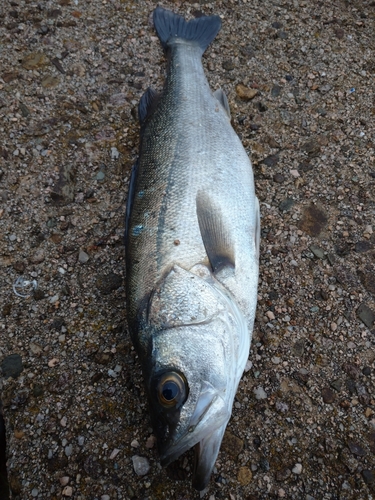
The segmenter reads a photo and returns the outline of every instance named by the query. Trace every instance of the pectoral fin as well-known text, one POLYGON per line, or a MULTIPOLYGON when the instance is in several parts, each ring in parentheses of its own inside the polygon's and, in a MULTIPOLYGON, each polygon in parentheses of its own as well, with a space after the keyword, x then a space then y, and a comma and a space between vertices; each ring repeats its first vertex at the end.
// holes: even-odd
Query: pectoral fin
POLYGON ((229 120, 231 119, 231 115, 229 103, 226 95, 222 89, 220 88, 214 92, 214 97, 219 101, 221 105, 224 109, 228 116, 229 120))
POLYGON ((199 190, 196 200, 196 208, 198 221, 201 235, 206 252, 212 268, 214 272, 218 272, 225 266, 235 267, 235 260, 233 247, 229 233, 225 226, 220 207, 214 204, 207 194, 199 190))

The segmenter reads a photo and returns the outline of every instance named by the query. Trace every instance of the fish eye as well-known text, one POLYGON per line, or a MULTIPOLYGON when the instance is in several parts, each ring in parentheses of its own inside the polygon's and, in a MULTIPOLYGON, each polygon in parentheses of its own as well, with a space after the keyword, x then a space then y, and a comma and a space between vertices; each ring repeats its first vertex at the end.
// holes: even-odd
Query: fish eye
POLYGON ((170 409, 176 407, 180 407, 186 401, 187 395, 187 383, 185 378, 180 374, 176 372, 168 372, 163 374, 158 383, 157 388, 157 393, 159 401, 163 407, 170 409))

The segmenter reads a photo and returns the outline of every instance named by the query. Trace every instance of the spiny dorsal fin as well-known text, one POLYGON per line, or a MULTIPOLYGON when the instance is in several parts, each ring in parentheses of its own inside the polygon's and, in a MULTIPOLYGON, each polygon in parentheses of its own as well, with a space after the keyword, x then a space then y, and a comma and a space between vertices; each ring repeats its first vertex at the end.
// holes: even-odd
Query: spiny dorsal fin
POLYGON ((220 103, 226 112, 229 118, 230 120, 231 118, 231 114, 228 100, 226 95, 222 89, 220 88, 214 92, 214 96, 220 103))
POLYGON ((139 103, 138 108, 139 121, 142 126, 146 119, 150 115, 155 108, 158 98, 158 93, 150 87, 146 91, 142 96, 139 103))
POLYGON ((206 252, 212 268, 215 273, 228 266, 235 267, 235 261, 233 247, 227 230, 224 225, 224 222, 220 207, 214 205, 208 195, 199 190, 196 200, 196 208, 199 226, 201 235, 206 252))

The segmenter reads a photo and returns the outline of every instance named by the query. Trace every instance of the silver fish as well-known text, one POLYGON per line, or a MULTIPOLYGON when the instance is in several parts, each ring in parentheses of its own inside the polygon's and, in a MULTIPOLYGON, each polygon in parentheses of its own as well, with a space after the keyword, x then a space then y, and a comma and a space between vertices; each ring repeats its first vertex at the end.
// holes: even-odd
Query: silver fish
POLYGON ((212 94, 205 76, 201 60, 203 53, 219 31, 221 24, 219 16, 201 17, 187 22, 180 16, 158 7, 153 14, 155 28, 168 58, 167 76, 164 88, 160 95, 149 88, 139 103, 141 136, 139 160, 133 169, 129 189, 126 220, 127 311, 131 337, 141 361, 154 431, 157 436, 162 465, 167 465, 191 447, 195 447, 194 488, 203 490, 209 481, 232 409, 234 397, 249 354, 257 297, 259 242, 260 234, 259 204, 254 192, 254 183, 251 163, 238 137, 231 126, 228 101, 221 89, 212 94))

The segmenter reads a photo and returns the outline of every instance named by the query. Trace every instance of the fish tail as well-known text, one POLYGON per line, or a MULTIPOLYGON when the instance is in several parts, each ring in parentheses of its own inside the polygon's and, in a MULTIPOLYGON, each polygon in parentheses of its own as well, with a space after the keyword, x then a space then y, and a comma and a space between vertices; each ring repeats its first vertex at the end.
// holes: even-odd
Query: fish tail
POLYGON ((170 11, 158 6, 154 11, 153 15, 154 25, 158 36, 165 51, 171 46, 176 38, 183 39, 198 45, 202 50, 202 54, 213 40, 216 36, 221 26, 221 20, 219 16, 204 16, 187 21, 182 17, 170 11))

